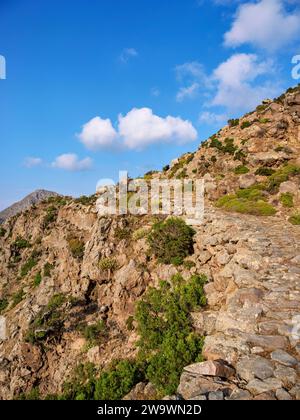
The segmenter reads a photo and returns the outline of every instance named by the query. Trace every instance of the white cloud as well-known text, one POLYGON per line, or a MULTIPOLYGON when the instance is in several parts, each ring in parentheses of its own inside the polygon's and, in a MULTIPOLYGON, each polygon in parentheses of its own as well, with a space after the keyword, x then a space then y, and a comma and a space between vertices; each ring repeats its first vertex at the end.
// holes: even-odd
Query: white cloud
POLYGON ((187 98, 191 98, 195 97, 200 87, 199 83, 196 82, 191 85, 187 87, 184 87, 180 88, 176 96, 176 98, 177 102, 181 102, 187 98))
POLYGON ((91 158, 88 157, 84 159, 80 160, 76 154, 70 154, 63 154, 57 157, 53 163, 52 162, 52 167, 55 168, 61 169, 74 172, 79 171, 85 171, 91 168, 92 166, 92 162, 91 158))
POLYGON ((128 62, 130 58, 133 58, 138 56, 138 53, 136 49, 132 48, 125 48, 122 52, 119 58, 121 62, 126 63, 128 62))
POLYGON ((286 12, 283 0, 262 0, 258 2, 242 4, 239 8, 236 15, 230 31, 225 34, 224 38, 226 46, 235 47, 246 43, 268 50, 273 51, 287 45, 291 42, 298 39, 300 32, 300 13, 296 11, 292 12, 286 12))
POLYGON ((35 157, 29 157, 25 159, 24 164, 27 168, 31 168, 36 167, 42 165, 43 161, 41 158, 35 157))
POLYGON ((171 142, 173 141, 182 144, 197 140, 197 131, 189 121, 186 121, 178 117, 167 116, 166 118, 162 118, 154 114, 151 109, 147 108, 138 109, 134 108, 125 116, 119 115, 119 134, 123 139, 125 146, 131 149, 142 149, 152 144, 158 143, 171 142))
POLYGON ((260 76, 270 75, 274 71, 272 61, 260 61, 257 55, 253 54, 235 54, 218 66, 213 73, 212 80, 216 83, 217 91, 210 104, 212 106, 224 106, 231 111, 240 110, 242 111, 254 108, 261 100, 274 95, 278 94, 278 86, 274 83, 258 82, 257 79, 260 76))
POLYGON ((150 108, 142 108, 140 109, 134 108, 124 116, 121 113, 118 118, 118 130, 114 129, 110 120, 102 120, 99 116, 93 119, 85 125, 82 132, 79 137, 83 144, 91 150, 96 150, 109 147, 124 148, 140 150, 152 144, 171 142, 182 144, 196 140, 198 134, 192 123, 179 117, 168 116, 164 118, 155 115, 150 108))
POLYGON ((199 79, 197 80, 206 79, 206 77, 204 69, 202 64, 196 61, 192 61, 194 62, 188 62, 181 65, 176 66, 175 69, 176 75, 178 80, 181 81, 186 78, 199 79))
POLYGON ((85 145, 87 149, 94 151, 99 150, 105 148, 109 148, 115 146, 115 141, 118 137, 118 134, 112 125, 111 121, 108 119, 103 119, 97 116, 84 125, 82 131, 78 136, 81 142, 85 145))
POLYGON ((212 125, 220 125, 228 120, 228 115, 224 114, 218 114, 213 112, 205 111, 201 113, 199 117, 199 122, 203 124, 212 125))

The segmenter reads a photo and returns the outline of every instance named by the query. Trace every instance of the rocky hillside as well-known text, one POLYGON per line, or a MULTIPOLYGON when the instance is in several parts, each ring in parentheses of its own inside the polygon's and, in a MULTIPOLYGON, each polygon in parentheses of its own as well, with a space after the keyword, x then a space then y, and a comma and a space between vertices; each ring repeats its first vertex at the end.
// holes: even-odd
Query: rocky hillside
POLYGON ((4 222, 5 220, 18 214, 19 213, 24 211, 28 209, 33 205, 35 205, 48 198, 53 196, 57 196, 58 194, 57 193, 44 190, 37 190, 32 193, 28 195, 23 199, 4 210, 0 212, 0 224, 4 222))
POLYGON ((267 101, 253 113, 233 122, 202 144, 197 152, 183 156, 161 172, 146 174, 146 180, 155 177, 179 178, 204 176, 206 180, 206 209, 204 225, 191 228, 181 219, 148 216, 98 217, 95 207, 96 196, 77 199, 53 197, 6 221, 0 228, 0 312, 6 319, 7 333, 0 343, 0 398, 130 399, 183 398, 188 400, 221 399, 300 399, 300 208, 299 186, 300 182, 300 91, 293 89, 275 101, 267 101))

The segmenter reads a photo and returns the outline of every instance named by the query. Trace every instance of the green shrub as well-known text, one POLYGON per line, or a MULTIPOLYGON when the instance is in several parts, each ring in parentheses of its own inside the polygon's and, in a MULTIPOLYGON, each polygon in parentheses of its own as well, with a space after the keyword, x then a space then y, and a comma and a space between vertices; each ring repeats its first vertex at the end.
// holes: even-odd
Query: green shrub
POLYGON ((270 122, 270 119, 266 118, 262 118, 258 121, 262 124, 266 124, 270 122))
POLYGON ((0 237, 4 237, 6 233, 6 230, 4 228, 0 226, 0 237))
POLYGON ((263 185, 259 184, 256 184, 246 189, 241 189, 236 192, 236 197, 238 198, 242 198, 247 199, 253 201, 262 200, 266 199, 265 198, 263 190, 263 185))
POLYGON ((170 167, 170 165, 167 165, 163 167, 163 172, 165 172, 169 171, 170 167))
POLYGON ((236 175, 246 174, 249 173, 250 169, 249 171, 249 168, 243 165, 239 165, 241 166, 236 167, 234 171, 236 175))
POLYGON ((12 308, 14 308, 16 306, 24 299, 25 295, 23 289, 20 289, 19 291, 14 294, 13 293, 12 300, 12 308))
POLYGON ((300 213, 296 213, 294 214, 289 218, 289 222, 294 225, 300 225, 300 213))
POLYGON ((38 272, 34 278, 34 279, 33 283, 34 287, 38 287, 40 284, 42 280, 42 277, 41 272, 38 272))
POLYGON ((135 241, 145 238, 148 234, 149 233, 149 229, 147 228, 141 228, 137 230, 132 234, 132 239, 135 241))
POLYGON ((223 153, 226 153, 234 155, 237 151, 238 149, 234 144, 234 139, 230 138, 226 138, 225 140, 225 144, 222 148, 223 153))
POLYGON ((228 124, 230 128, 232 128, 238 126, 239 126, 240 120, 238 119, 230 119, 229 121, 228 119, 228 124))
POLYGON ((9 303, 7 298, 2 298, 4 299, 0 299, 0 314, 5 311, 6 308, 8 307, 9 303))
POLYGON ((41 399, 40 394, 39 388, 35 387, 29 392, 27 393, 21 393, 17 398, 17 400, 28 400, 30 401, 39 400, 41 399))
POLYGON ((300 174, 300 166, 292 164, 287 164, 278 170, 270 177, 268 181, 267 190, 271 193, 277 193, 281 184, 284 182, 288 181, 290 177, 300 174))
POLYGON ((49 311, 53 311, 59 308, 66 302, 66 298, 65 295, 60 293, 61 294, 57 294, 53 295, 48 303, 47 308, 49 311))
POLYGON ((264 176, 268 176, 268 177, 274 174, 276 171, 270 168, 266 167, 262 167, 258 169, 257 169, 255 173, 255 175, 264 176))
POLYGON ((270 106, 266 104, 262 104, 262 105, 257 106, 256 111, 259 113, 263 112, 270 106))
POLYGON ((102 320, 92 325, 87 325, 82 328, 81 329, 84 337, 88 342, 91 345, 96 345, 97 342, 102 338, 106 336, 107 332, 105 323, 102 320))
POLYGON ((43 272, 44 277, 51 277, 51 272, 54 268, 54 266, 48 262, 44 265, 43 272))
POLYGON ((140 339, 138 343, 140 349, 138 358, 145 364, 146 378, 157 387, 158 391, 170 395, 176 392, 183 367, 201 359, 201 354, 203 342, 203 338, 193 333, 192 322, 190 316, 190 312, 197 310, 206 304, 203 287, 207 279, 203 276, 192 276, 189 281, 184 281, 182 277, 178 275, 172 278, 171 284, 163 281, 158 289, 150 289, 138 304, 136 314, 140 339))
POLYGON ((84 256, 85 245, 84 242, 79 239, 74 237, 70 237, 68 240, 68 242, 69 248, 73 257, 74 258, 78 259, 82 259, 84 256))
POLYGON ((46 228, 51 224, 55 222, 57 218, 58 213, 58 209, 54 206, 50 206, 52 207, 47 208, 46 213, 43 220, 43 227, 46 228))
POLYGON ((38 258, 33 254, 29 259, 21 268, 20 276, 22 277, 26 277, 31 271, 38 263, 38 258))
POLYGON ((234 160, 238 160, 242 161, 242 162, 246 160, 247 156, 245 152, 244 151, 240 149, 240 150, 237 151, 234 156, 234 160))
POLYGON ((223 146, 222 142, 217 139, 217 137, 212 137, 209 145, 210 148, 215 148, 219 150, 222 150, 223 146))
POLYGON ((118 269, 118 265, 117 261, 113 258, 103 258, 99 263, 99 267, 101 271, 106 271, 111 273, 118 269))
POLYGON ((196 266, 195 262, 188 260, 183 262, 183 267, 188 270, 190 270, 196 266))
POLYGON ((292 193, 282 193, 280 197, 280 201, 284 207, 286 207, 290 208, 294 207, 294 197, 292 193))
POLYGON ((12 244, 14 249, 17 251, 19 251, 23 249, 30 248, 31 246, 31 244, 25 239, 20 237, 19 236, 13 244, 12 244))
POLYGON ((129 316, 126 321, 126 327, 129 332, 130 330, 130 332, 134 330, 134 318, 133 316, 129 316))
POLYGON ((97 198, 96 195, 86 196, 84 195, 74 200, 75 203, 80 204, 84 206, 88 206, 92 205, 96 202, 97 198))
POLYGON ((142 376, 138 366, 135 362, 127 360, 123 360, 115 363, 115 365, 108 370, 101 373, 99 378, 95 382, 95 388, 94 399, 102 401, 105 400, 118 400, 122 399, 125 395, 129 393, 136 383, 137 384, 142 378, 142 376))
POLYGON ((118 228, 120 227, 116 228, 114 235, 115 238, 121 241, 121 240, 125 240, 130 239, 132 235, 132 231, 130 227, 118 228))
POLYGON ((256 200, 244 198, 239 198, 233 195, 228 195, 220 199, 216 202, 217 207, 221 208, 227 211, 235 212, 245 214, 249 214, 257 216, 271 216, 276 214, 276 209, 272 205, 268 203, 263 200, 256 200))
POLYGON ((185 258, 193 253, 193 236, 195 235, 195 231, 182 220, 177 218, 170 218, 164 222, 160 222, 154 225, 148 237, 148 241, 150 248, 150 252, 156 256, 161 263, 168 264, 182 264, 185 258))
POLYGON ((250 127, 252 124, 252 123, 248 121, 244 121, 241 125, 241 129, 243 130, 250 127))

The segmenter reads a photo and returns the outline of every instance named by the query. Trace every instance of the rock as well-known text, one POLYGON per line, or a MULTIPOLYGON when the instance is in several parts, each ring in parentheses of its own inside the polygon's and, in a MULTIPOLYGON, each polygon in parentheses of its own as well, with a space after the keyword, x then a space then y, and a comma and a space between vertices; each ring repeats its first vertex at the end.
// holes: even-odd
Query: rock
POLYGON ((263 393, 255 397, 254 400, 276 400, 275 396, 273 392, 266 392, 264 393, 263 393))
POLYGON ((291 181, 285 181, 287 182, 283 182, 280 186, 279 191, 281 194, 284 193, 290 193, 295 194, 299 193, 299 186, 293 182, 291 181))
POLYGON ((253 335, 249 335, 246 340, 248 344, 252 345, 253 346, 258 346, 263 348, 267 351, 273 351, 277 349, 284 349, 288 347, 288 340, 286 337, 278 336, 273 336, 253 335))
POLYGON ((271 357, 274 361, 286 366, 291 367, 292 367, 298 364, 298 361, 293 357, 286 352, 282 350, 277 350, 273 352, 272 351, 271 357))
POLYGON ((220 360, 218 361, 208 361, 191 365, 184 368, 184 372, 186 372, 192 375, 214 376, 228 379, 235 374, 235 370, 229 366, 226 362, 220 360))
POLYGON ((256 396, 272 391, 276 391, 276 390, 281 388, 283 386, 282 385, 281 381, 275 378, 269 378, 264 381, 262 381, 258 379, 254 379, 250 381, 246 387, 252 394, 256 396))
POLYGON ((237 388, 231 393, 230 397, 226 398, 228 400, 251 400, 252 398, 252 397, 249 391, 244 390, 237 388))
POLYGON ((274 372, 274 376, 281 381, 284 387, 289 389, 295 385, 297 381, 297 374, 295 370, 291 368, 281 365, 279 365, 274 372))
POLYGON ((231 387, 230 385, 224 382, 220 383, 216 383, 210 378, 200 376, 196 375, 196 376, 190 374, 186 372, 184 372, 181 377, 179 386, 177 391, 179 395, 180 395, 186 400, 190 400, 194 398, 199 396, 208 394, 211 392, 219 391, 223 389, 225 390, 231 387))
MULTIPOLYGON (((141 382, 136 385, 131 391, 131 392, 124 397, 123 400, 136 400, 134 401, 143 400, 152 400, 156 398, 157 397, 157 393, 155 387, 150 383, 145 383, 141 382)), ((176 400, 176 396, 169 396, 164 398, 164 400, 176 400)))
POLYGON ((291 389, 289 393, 291 393, 289 394, 297 400, 300 400, 300 385, 297 385, 291 389))
POLYGON ((210 259, 211 261, 212 256, 210 252, 208 251, 204 251, 199 254, 198 259, 202 265, 206 264, 210 259))
POLYGON ((263 380, 267 379, 273 376, 274 370, 271 362, 264 358, 259 356, 246 356, 240 360, 237 364, 236 369, 237 375, 243 379, 248 382, 256 378, 263 380))
POLYGON ((225 250, 224 250, 220 252, 216 255, 216 261, 220 266, 228 264, 231 258, 227 251, 225 250))
POLYGON ((288 392, 282 388, 276 391, 276 398, 279 400, 292 400, 292 398, 288 392))
POLYGON ((208 400, 213 400, 211 401, 218 400, 224 400, 224 395, 222 391, 217 391, 213 392, 210 392, 208 396, 208 400))
POLYGON ((241 189, 245 189, 249 188, 254 185, 255 185, 257 181, 255 175, 250 174, 247 174, 240 176, 239 181, 239 186, 241 189))

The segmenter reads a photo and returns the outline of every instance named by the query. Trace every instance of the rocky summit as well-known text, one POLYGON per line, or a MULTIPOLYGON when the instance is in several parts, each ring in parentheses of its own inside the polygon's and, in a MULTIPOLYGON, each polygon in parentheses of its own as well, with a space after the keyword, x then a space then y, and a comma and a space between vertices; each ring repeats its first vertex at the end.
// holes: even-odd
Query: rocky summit
POLYGON ((0 310, 2 325, 0 343, 0 399, 117 399, 138 400, 148 399, 221 400, 300 400, 300 91, 299 87, 290 89, 278 99, 264 101, 254 112, 236 120, 230 120, 227 126, 201 144, 197 151, 178 158, 160 172, 149 172, 144 179, 205 178, 205 213, 202 225, 189 227, 183 218, 144 216, 115 216, 99 217, 95 204, 97 196, 76 198, 58 196, 48 197, 34 206, 7 219, 0 227, 0 310))

